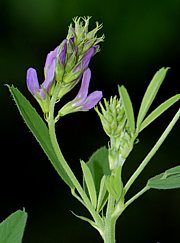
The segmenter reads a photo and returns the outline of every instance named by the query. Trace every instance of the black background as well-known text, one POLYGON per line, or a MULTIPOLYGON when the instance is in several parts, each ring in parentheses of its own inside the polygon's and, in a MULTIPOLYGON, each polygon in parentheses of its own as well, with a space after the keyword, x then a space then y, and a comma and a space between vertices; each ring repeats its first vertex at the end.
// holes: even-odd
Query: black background
MULTIPOLYGON (((98 233, 86 223, 76 218, 69 210, 81 215, 86 215, 85 209, 71 196, 68 188, 58 176, 21 118, 4 84, 15 84, 40 112, 40 110, 33 98, 28 92, 25 83, 26 71, 29 66, 37 69, 40 81, 43 82, 43 71, 44 63, 47 53, 57 46, 65 37, 72 17, 92 15, 91 25, 93 29, 95 21, 103 22, 104 27, 100 34, 104 33, 106 37, 105 41, 102 45, 101 52, 96 55, 91 62, 92 78, 90 91, 98 89, 103 91, 104 97, 117 94, 117 85, 122 84, 126 86, 131 97, 136 115, 144 92, 154 73, 161 67, 171 67, 154 103, 152 108, 178 92, 180 76, 179 71, 180 48, 179 44, 180 38, 180 4, 179 0, 123 1, 113 0, 109 1, 55 0, 1 0, 0 5, 1 15, 0 24, 1 28, 0 37, 0 105, 1 117, 0 121, 1 147, 0 176, 0 222, 15 210, 25 208, 29 215, 23 243, 101 242, 98 233)), ((116 230, 117 242, 132 243, 153 243, 160 242, 179 243, 180 194, 179 190, 163 191, 150 190, 129 207, 118 221, 116 230)), ((92 110, 86 113, 73 114, 66 117, 57 125, 57 133, 62 150, 70 165, 80 179, 81 177, 79 159, 87 160, 94 150, 106 144, 108 140, 102 129, 97 114, 92 110)), ((145 185, 147 179, 173 166, 178 165, 179 154, 178 149, 179 128, 177 124, 160 149, 130 191, 129 197, 145 185)), ((126 181, 156 141, 176 112, 178 106, 177 104, 139 135, 140 142, 135 148, 124 166, 123 179, 126 181)), ((78 90, 74 90, 66 99, 72 99, 78 90)))

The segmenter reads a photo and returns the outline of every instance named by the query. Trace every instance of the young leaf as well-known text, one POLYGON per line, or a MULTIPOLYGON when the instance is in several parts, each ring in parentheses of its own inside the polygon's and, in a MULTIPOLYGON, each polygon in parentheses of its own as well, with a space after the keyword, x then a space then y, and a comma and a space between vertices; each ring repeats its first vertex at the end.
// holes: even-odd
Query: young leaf
POLYGON ((113 197, 117 198, 118 197, 117 192, 115 189, 113 185, 113 178, 110 176, 106 176, 106 178, 105 182, 108 193, 112 195, 113 197))
POLYGON ((140 127, 140 126, 152 103, 163 81, 169 68, 161 68, 154 76, 152 80, 148 86, 143 98, 141 104, 137 119, 137 126, 138 132, 140 127))
POLYGON ((176 166, 176 167, 170 169, 148 180, 147 186, 154 189, 173 189, 180 188, 180 166, 176 166))
POLYGON ((45 123, 30 103, 22 94, 18 89, 13 86, 8 86, 10 92, 17 106, 20 113, 26 124, 41 146, 43 150, 48 157, 57 172, 69 187, 73 188, 74 187, 70 179, 64 170, 59 161, 53 149, 50 138, 48 129, 45 123))
POLYGON ((106 176, 106 181, 105 181, 108 192, 115 197, 117 201, 121 198, 123 191, 123 186, 121 178, 121 169, 123 168, 119 167, 115 173, 115 174, 110 176, 106 176))
POLYGON ((21 243, 22 241, 24 231, 27 219, 27 213, 24 211, 19 210, 13 213, 2 222, 0 224, 0 242, 3 243, 21 243))
POLYGON ((133 109, 131 100, 130 99, 129 95, 125 87, 123 86, 122 86, 118 87, 119 92, 120 96, 120 97, 122 100, 124 107, 128 122, 132 132, 136 131, 135 130, 135 122, 133 109))
POLYGON ((106 181, 106 176, 103 176, 100 183, 100 188, 98 197, 97 208, 97 212, 100 212, 105 204, 107 200, 108 197, 107 192, 105 181, 106 181))
POLYGON ((99 194, 100 183, 103 176, 106 175, 110 175, 111 173, 110 169, 109 168, 108 151, 106 147, 101 147, 101 148, 97 150, 97 151, 93 153, 88 162, 86 163, 90 170, 93 177, 93 180, 95 184, 97 195, 99 194))
POLYGON ((93 179, 91 172, 89 168, 84 161, 80 160, 82 161, 80 161, 83 173, 84 179, 85 182, 87 187, 90 198, 91 201, 93 206, 94 206, 95 209, 97 205, 97 197, 95 185, 93 179))
POLYGON ((139 132, 141 131, 157 118, 164 112, 169 108, 176 102, 180 99, 180 94, 178 94, 170 98, 157 107, 154 111, 150 113, 147 117, 141 124, 139 132))

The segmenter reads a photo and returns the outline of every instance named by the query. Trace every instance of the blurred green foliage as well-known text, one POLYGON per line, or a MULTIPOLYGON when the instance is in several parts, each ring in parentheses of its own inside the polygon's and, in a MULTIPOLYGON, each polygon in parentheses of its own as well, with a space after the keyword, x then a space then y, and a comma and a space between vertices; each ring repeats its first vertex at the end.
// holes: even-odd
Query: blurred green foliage
MULTIPOLYGON (((75 218, 69 211, 85 213, 83 208, 72 198, 68 190, 60 180, 22 121, 14 105, 9 96, 5 83, 16 85, 38 109, 36 103, 27 91, 25 83, 26 69, 31 66, 37 69, 39 77, 43 82, 43 71, 44 63, 47 53, 59 44, 65 37, 67 33, 67 28, 73 17, 89 15, 93 17, 91 22, 93 27, 96 20, 104 25, 102 32, 107 37, 102 45, 102 51, 95 56, 90 65, 92 72, 92 80, 91 87, 102 90, 106 98, 117 93, 117 84, 124 84, 129 92, 136 112, 146 87, 156 71, 163 66, 171 68, 155 102, 156 105, 178 92, 180 76, 179 71, 180 49, 179 45, 180 33, 180 0, 123 1, 119 0, 93 0, 89 1, 75 0, 1 0, 0 5, 1 14, 0 19, 1 30, 0 39, 0 103, 1 111, 0 130, 2 142, 1 147, 0 180, 1 186, 0 219, 4 218, 14 210, 25 207, 29 215, 24 241, 25 243, 100 242, 98 234, 85 223, 75 218)), ((179 207, 180 193, 176 190, 165 192, 152 191, 146 194, 127 210, 118 222, 117 229, 117 238, 127 243, 179 242, 179 222, 180 212, 179 207)), ((107 138, 100 129, 100 123, 94 111, 82 114, 73 114, 64 118, 58 125, 57 130, 65 156, 81 180, 79 158, 86 160, 93 151, 107 142, 107 138)), ((144 185, 148 178, 178 164, 178 130, 176 126, 161 149, 132 189, 132 194, 141 188, 140 182, 144 185)), ((149 127, 140 137, 140 141, 124 166, 124 179, 126 180, 155 142, 175 112, 172 108, 155 124, 149 127)), ((72 92, 72 97, 76 94, 72 92)))

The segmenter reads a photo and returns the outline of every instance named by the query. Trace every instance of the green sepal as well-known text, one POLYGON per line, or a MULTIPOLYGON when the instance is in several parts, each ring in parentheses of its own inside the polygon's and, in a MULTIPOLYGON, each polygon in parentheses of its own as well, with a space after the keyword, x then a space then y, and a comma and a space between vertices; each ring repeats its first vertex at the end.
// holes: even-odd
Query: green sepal
MULTIPOLYGON (((72 70, 71 72, 65 74, 63 78, 63 83, 67 84, 70 83, 76 82, 77 79, 81 77, 80 76, 82 73, 83 72, 82 69, 80 69, 76 71, 72 70)), ((75 65, 78 66, 78 65, 79 64, 75 65)))
POLYGON ((62 82, 63 77, 64 73, 64 65, 59 61, 58 63, 58 59, 56 63, 55 74, 55 80, 58 82, 62 82))
POLYGON ((38 142, 49 159, 57 172, 67 185, 72 188, 74 187, 70 179, 64 170, 59 160, 58 160, 53 148, 51 142, 48 129, 45 123, 30 103, 23 95, 18 89, 13 86, 8 86, 10 92, 17 106, 20 113, 26 124, 38 142))
POLYGON ((23 210, 17 210, 17 211, 13 213, 0 223, 0 242, 3 243, 21 243, 22 241, 23 236, 26 223, 27 219, 27 213, 23 210))
POLYGON ((77 55, 75 51, 73 52, 72 53, 67 62, 65 68, 65 72, 67 73, 71 72, 74 67, 75 67, 77 60, 77 55))
POLYGON ((170 169, 165 171, 165 172, 158 175, 148 180, 147 186, 154 189, 175 189, 180 188, 180 166, 177 166, 170 169))

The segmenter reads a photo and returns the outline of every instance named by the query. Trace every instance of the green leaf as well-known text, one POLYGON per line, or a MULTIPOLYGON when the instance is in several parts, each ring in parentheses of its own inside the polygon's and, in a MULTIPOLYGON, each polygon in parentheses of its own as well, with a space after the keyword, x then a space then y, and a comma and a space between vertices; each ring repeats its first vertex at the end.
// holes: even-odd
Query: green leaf
POLYGON ((169 108, 176 102, 180 99, 180 94, 178 94, 170 98, 157 107, 154 111, 152 111, 142 123, 140 127, 139 133, 141 131, 157 118, 164 112, 169 108))
POLYGON ((97 197, 95 185, 93 179, 91 172, 89 168, 84 161, 80 160, 82 161, 80 161, 83 173, 84 179, 85 182, 87 187, 90 198, 91 201, 93 206, 94 206, 95 209, 97 205, 97 197))
POLYGON ((10 92, 14 99, 20 113, 26 124, 33 134, 41 146, 43 150, 48 157, 57 172, 69 187, 73 188, 74 187, 70 179, 64 170, 57 157, 53 149, 50 138, 48 129, 45 123, 30 103, 22 94, 18 89, 13 86, 8 86, 10 92))
POLYGON ((24 211, 19 210, 13 213, 2 222, 0 224, 0 242, 3 243, 21 243, 22 241, 24 231, 27 219, 27 213, 24 211))
POLYGON ((130 99, 129 95, 125 87, 124 86, 120 86, 119 88, 118 86, 119 93, 122 100, 127 118, 130 127, 132 132, 136 131, 135 130, 135 122, 133 109, 131 100, 130 99))
POLYGON ((107 192, 105 181, 106 181, 106 176, 103 176, 100 183, 100 188, 98 197, 97 208, 97 212, 100 212, 103 208, 106 202, 108 197, 107 192))
POLYGON ((173 189, 180 188, 180 166, 175 166, 177 167, 174 167, 148 180, 147 186, 154 189, 173 189))
POLYGON ((143 98, 141 104, 137 119, 137 126, 138 132, 140 127, 140 126, 151 105, 162 83, 164 79, 169 68, 161 68, 154 76, 152 80, 148 86, 143 98))
POLYGON ((115 197, 117 201, 121 198, 123 190, 123 186, 121 178, 121 171, 122 169, 119 165, 119 167, 116 171, 114 175, 108 176, 106 176, 106 181, 105 181, 108 192, 115 197))
POLYGON ((95 184, 97 195, 99 194, 100 184, 101 180, 104 175, 110 175, 111 173, 110 169, 109 168, 108 151, 106 147, 104 147, 106 146, 102 147, 92 154, 92 155, 87 163, 88 166, 90 170, 93 177, 93 180, 95 184))

